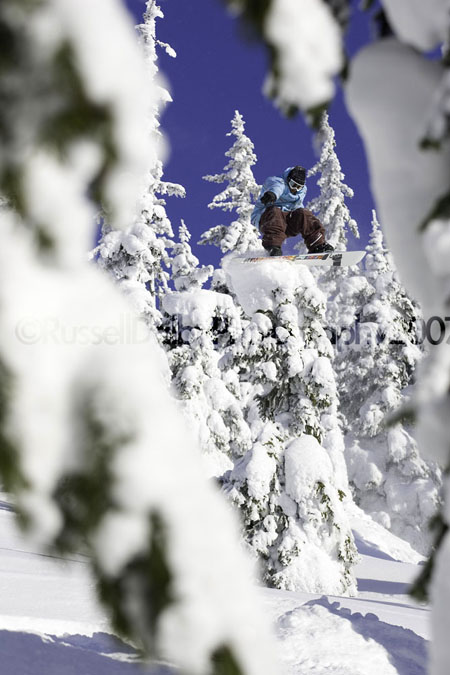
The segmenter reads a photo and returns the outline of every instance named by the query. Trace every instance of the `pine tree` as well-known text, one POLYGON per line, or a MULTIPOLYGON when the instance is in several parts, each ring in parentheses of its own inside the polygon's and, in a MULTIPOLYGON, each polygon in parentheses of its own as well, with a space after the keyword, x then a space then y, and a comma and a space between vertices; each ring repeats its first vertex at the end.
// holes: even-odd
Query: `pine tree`
POLYGON ((213 274, 214 268, 211 266, 206 266, 199 267, 199 261, 193 254, 189 243, 191 238, 191 235, 183 220, 179 228, 179 242, 174 244, 172 248, 171 271, 171 278, 177 291, 191 291, 202 287, 209 277, 213 274))
POLYGON ((232 130, 226 135, 236 137, 233 145, 224 155, 230 159, 223 172, 219 174, 204 176, 205 180, 219 184, 226 183, 225 189, 215 197, 209 205, 210 209, 218 208, 226 212, 236 211, 238 218, 230 224, 216 226, 203 233, 200 243, 217 245, 224 253, 231 251, 243 253, 250 249, 257 248, 259 244, 259 238, 257 230, 251 223, 250 218, 253 208, 253 203, 259 192, 259 187, 255 181, 251 167, 256 163, 257 159, 254 153, 254 145, 245 133, 245 125, 242 115, 237 110, 232 121, 232 130))
POLYGON ((417 329, 419 313, 417 304, 413 303, 400 283, 394 265, 391 254, 384 248, 383 237, 375 212, 373 212, 372 230, 365 260, 365 282, 352 284, 358 297, 358 320, 353 341, 347 347, 342 340, 340 344, 336 367, 340 375, 341 407, 350 428, 355 432, 371 436, 379 430, 379 425, 386 415, 397 407, 403 389, 410 384, 416 366, 422 354, 417 344, 417 329))
MULTIPOLYGON (((107 218, 103 226, 101 240, 94 254, 98 254, 98 264, 112 275, 148 325, 156 330, 161 322, 160 301, 168 291, 169 285, 170 250, 173 246, 173 230, 165 209, 166 203, 164 196, 185 197, 185 189, 177 184, 163 181, 163 166, 160 160, 156 159, 148 172, 145 189, 142 194, 138 216, 133 224, 124 232, 116 230, 109 225, 107 218)), ((156 83, 158 70, 156 46, 162 46, 170 56, 177 56, 172 48, 156 39, 156 19, 164 16, 155 0, 147 0, 144 23, 139 26, 150 82, 156 83)), ((169 93, 159 84, 158 89, 158 99, 153 106, 151 113, 148 132, 155 142, 160 138, 159 125, 160 107, 171 99, 169 93)))
POLYGON ((427 552, 432 536, 427 526, 439 503, 440 476, 437 468, 421 459, 411 427, 400 422, 387 426, 387 418, 405 403, 405 389, 412 383, 415 369, 422 355, 417 343, 418 309, 399 282, 391 254, 385 249, 381 228, 373 211, 372 231, 365 261, 365 275, 367 282, 357 332, 359 344, 341 345, 343 350, 337 357, 342 410, 346 418, 348 432, 346 454, 350 478, 356 502, 383 525, 408 541, 420 552, 427 552))
POLYGON ((197 258, 193 256, 189 243, 190 235, 184 223, 180 226, 180 243, 174 247, 173 270, 172 276, 176 289, 163 300, 164 318, 161 329, 171 371, 174 390, 195 433, 201 450, 208 475, 220 476, 231 467, 233 458, 241 456, 251 446, 251 435, 241 409, 240 386, 237 373, 221 364, 224 354, 242 330, 240 314, 231 295, 201 288, 204 282, 212 273, 213 267, 199 268, 197 258))
POLYGON ((351 232, 354 237, 359 238, 359 233, 357 223, 352 217, 344 199, 354 197, 354 191, 343 182, 345 178, 336 152, 336 146, 335 133, 329 122, 328 112, 322 115, 320 127, 316 134, 315 140, 316 150, 320 160, 307 172, 309 177, 320 174, 317 183, 320 189, 320 195, 309 202, 307 207, 314 212, 324 225, 326 232, 327 241, 339 250, 347 250, 347 233, 351 232))
POLYGON ((223 479, 224 490, 242 511, 245 537, 255 553, 261 557, 266 582, 274 587, 312 592, 351 593, 355 591, 352 567, 356 557, 356 551, 342 502, 348 498, 348 484, 343 452, 343 441, 338 422, 336 386, 330 359, 333 350, 323 331, 324 300, 307 268, 281 265, 277 274, 262 266, 254 269, 250 289, 247 277, 229 266, 230 282, 250 320, 234 348, 234 367, 238 369, 240 380, 246 392, 246 416, 252 431, 254 445, 223 479))
MULTIPOLYGON (((344 183, 344 175, 336 151, 335 133, 329 122, 328 113, 322 114, 320 127, 315 136, 315 147, 320 160, 308 171, 308 176, 320 175, 316 183, 320 189, 319 195, 308 203, 307 207, 318 215, 325 228, 327 241, 338 250, 347 250, 347 237, 350 232, 354 237, 359 238, 358 226, 352 217, 345 200, 354 196, 354 191, 344 183)), ((340 332, 343 326, 342 317, 350 308, 342 308, 342 295, 339 307, 336 299, 341 285, 348 276, 354 274, 356 270, 349 268, 327 269, 323 270, 319 268, 313 273, 320 287, 327 299, 327 309, 326 313, 327 323, 330 329, 340 332)))

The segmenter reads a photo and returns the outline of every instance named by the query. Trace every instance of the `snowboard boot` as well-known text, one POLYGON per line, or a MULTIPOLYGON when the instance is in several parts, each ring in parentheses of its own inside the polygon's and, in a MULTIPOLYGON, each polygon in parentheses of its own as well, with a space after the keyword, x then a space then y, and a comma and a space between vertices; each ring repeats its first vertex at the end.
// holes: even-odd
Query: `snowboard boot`
POLYGON ((308 250, 308 253, 312 254, 329 252, 334 251, 334 247, 330 244, 326 242, 320 243, 308 250))
POLYGON ((268 249, 269 256, 281 256, 283 255, 281 247, 277 247, 275 246, 268 249))

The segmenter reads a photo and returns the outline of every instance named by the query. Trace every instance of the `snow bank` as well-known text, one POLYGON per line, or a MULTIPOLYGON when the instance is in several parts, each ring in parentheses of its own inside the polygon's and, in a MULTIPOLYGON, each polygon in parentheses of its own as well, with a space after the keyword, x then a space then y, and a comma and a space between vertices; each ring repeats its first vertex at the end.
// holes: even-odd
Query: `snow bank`
POLYGON ((368 639, 354 630, 352 623, 333 614, 324 606, 316 604, 310 606, 303 606, 288 612, 279 619, 278 632, 281 643, 281 652, 283 660, 289 664, 288 675, 296 675, 310 673, 329 673, 333 675, 397 675, 398 671, 392 664, 385 648, 372 639, 368 639), (299 635, 305 636, 301 642, 294 637, 299 635))

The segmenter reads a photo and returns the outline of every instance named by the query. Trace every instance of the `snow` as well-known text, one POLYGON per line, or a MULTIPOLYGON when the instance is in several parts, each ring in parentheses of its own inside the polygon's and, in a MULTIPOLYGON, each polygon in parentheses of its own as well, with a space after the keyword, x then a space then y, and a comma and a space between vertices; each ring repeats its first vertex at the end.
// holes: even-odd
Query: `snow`
POLYGON ((437 554, 435 563, 436 567, 435 573, 437 581, 433 584, 431 594, 431 600, 433 604, 432 621, 432 631, 434 646, 432 653, 432 667, 431 672, 442 674, 448 672, 448 660, 449 656, 448 647, 448 631, 449 627, 448 614, 448 610, 450 599, 450 580, 448 572, 448 562, 450 558, 450 540, 447 536, 437 554))
POLYGON ((285 614, 278 620, 278 632, 282 646, 283 660, 289 664, 288 673, 302 673, 312 671, 316 663, 320 662, 323 670, 334 675, 357 675, 363 666, 366 675, 395 675, 397 671, 390 662, 388 655, 372 638, 367 639, 355 631, 350 621, 342 621, 338 613, 334 613, 329 606, 318 604, 306 604, 285 614), (292 637, 301 634, 308 645, 307 649, 292 637), (345 643, 346 647, 345 652, 340 646, 345 643))
MULTIPOLYGON (((78 470, 85 460, 82 445, 85 428, 69 403, 72 390, 91 399, 98 423, 113 437, 126 439, 111 456, 111 501, 115 508, 107 510, 90 539, 91 549, 104 575, 121 574, 129 562, 144 551, 148 541, 149 512, 161 513, 167 529, 167 559, 173 574, 174 592, 178 600, 165 613, 160 625, 159 646, 175 660, 180 657, 189 668, 202 672, 210 653, 219 644, 230 643, 249 672, 276 672, 271 662, 269 633, 264 639, 267 654, 257 644, 255 632, 265 635, 261 613, 250 619, 254 602, 249 598, 253 568, 238 547, 238 523, 211 485, 206 483, 195 443, 168 393, 161 368, 163 360, 151 334, 141 343, 128 342, 117 333, 115 341, 97 340, 93 327, 100 327, 100 335, 109 335, 123 316, 129 315, 132 324, 137 323, 126 301, 103 274, 86 262, 76 275, 43 265, 33 257, 26 233, 8 227, 8 220, 4 217, 1 253, 1 297, 15 300, 5 303, 2 349, 17 377, 10 422, 16 440, 20 442, 20 465, 28 484, 20 496, 20 504, 29 517, 30 534, 44 546, 49 546, 63 524, 53 496, 60 479, 78 470), (49 318, 76 336, 83 327, 88 341, 64 340, 64 335, 40 332, 27 344, 16 331, 25 317, 36 321, 38 328, 49 318), (237 604, 227 602, 231 579, 235 588, 239 576, 243 586, 237 591, 243 602, 234 617, 237 604), (209 630, 198 630, 198 622, 206 621, 209 630), (227 568, 236 554, 240 562, 227 568), (210 499, 218 506, 220 513, 214 513, 210 499), (228 536, 233 532, 234 545, 229 545, 228 536), (248 638, 256 649, 247 649, 248 638), (177 657, 172 649, 181 649, 177 657)), ((139 622, 140 597, 132 592, 127 605, 139 622)))
MULTIPOLYGON (((309 295, 310 301, 317 306, 324 304, 325 300, 308 268, 301 265, 290 265, 288 261, 277 260, 250 266, 238 264, 239 257, 231 254, 222 258, 222 265, 226 273, 229 285, 236 295, 240 304, 247 315, 251 317, 257 312, 273 310, 279 305, 275 293, 276 289, 282 288, 285 293, 293 295, 297 289, 302 288, 304 293, 309 295)), ((265 255, 264 250, 247 251, 246 257, 260 257, 265 255)))
POLYGON ((163 298, 163 305, 164 309, 168 314, 181 317, 182 326, 197 327, 203 330, 207 330, 211 328, 214 319, 216 308, 222 313, 231 312, 233 307, 233 302, 231 297, 224 294, 208 290, 198 289, 195 293, 182 291, 175 293, 170 293, 163 298))
MULTIPOLYGON (((428 606, 416 605, 406 594, 408 586, 417 574, 419 559, 408 561, 408 546, 376 524, 356 508, 352 518, 361 558, 357 566, 359 597, 350 598, 264 589, 259 590, 264 614, 271 620, 277 641, 281 675, 378 675, 425 675, 430 626, 428 606)), ((2 668, 10 675, 79 675, 163 675, 178 672, 170 663, 143 664, 133 648, 112 636, 106 617, 96 601, 87 558, 78 555, 67 561, 41 555, 17 530, 9 496, 0 493, 0 646, 2 654, 2 668)), ((230 593, 232 601, 236 601, 239 591, 236 586, 230 593)), ((442 623, 442 639, 447 639, 445 623, 442 623)))
MULTIPOLYGON (((114 137, 120 161, 112 171, 107 184, 107 199, 112 208, 115 223, 123 228, 132 220, 139 195, 139 187, 149 160, 149 156, 154 156, 154 148, 147 133, 147 113, 152 104, 153 89, 146 86, 144 60, 137 45, 130 17, 122 3, 117 0, 96 0, 95 4, 88 0, 80 0, 76 4, 69 0, 52 0, 49 12, 54 12, 62 33, 61 40, 68 34, 74 49, 74 56, 89 94, 93 101, 111 106, 114 120, 114 137)), ((54 192, 57 196, 57 185, 54 192)))
POLYGON ((261 500, 269 490, 271 481, 275 472, 276 464, 275 459, 269 455, 265 446, 257 442, 247 454, 244 459, 245 468, 247 479, 248 492, 250 496, 256 500, 261 500))
POLYGON ((304 495, 309 492, 317 480, 321 480, 325 484, 331 481, 333 470, 332 465, 327 453, 323 449, 315 438, 309 435, 305 435, 297 440, 292 442, 286 450, 285 456, 286 476, 286 490, 288 495, 296 501, 301 502, 304 495))
POLYGON ((273 76, 265 82, 265 89, 269 94, 275 93, 275 102, 282 108, 288 105, 294 105, 303 109, 311 109, 331 99, 334 92, 333 77, 341 70, 343 54, 340 29, 327 4, 321 0, 303 0, 300 10, 297 0, 275 0, 271 5, 264 26, 265 36, 268 42, 278 50, 280 81, 274 81, 273 76))
POLYGON ((386 228, 386 242, 393 255, 402 281, 412 296, 418 299, 430 315, 439 307, 440 288, 417 232, 420 225, 433 208, 437 199, 447 191, 450 178, 450 145, 445 143, 441 152, 425 152, 420 149, 420 142, 424 136, 434 94, 442 78, 443 68, 437 63, 426 59, 414 50, 390 37, 364 49, 353 59, 346 91, 347 104, 364 141, 368 156, 372 187, 381 221, 386 228), (380 72, 389 72, 389 78, 380 78, 380 72))
POLYGON ((447 40, 447 27, 450 7, 448 0, 412 0, 382 0, 382 4, 386 12, 390 24, 399 38, 406 43, 425 51, 429 51, 447 40))

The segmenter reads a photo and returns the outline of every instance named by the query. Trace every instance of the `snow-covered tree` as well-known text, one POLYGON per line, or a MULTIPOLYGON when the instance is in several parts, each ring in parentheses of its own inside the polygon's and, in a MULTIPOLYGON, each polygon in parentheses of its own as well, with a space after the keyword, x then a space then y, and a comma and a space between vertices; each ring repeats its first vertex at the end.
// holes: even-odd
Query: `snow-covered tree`
MULTIPOLYGON (((101 240, 94 253, 98 255, 98 264, 113 276, 148 325, 155 329, 161 324, 160 301, 168 291, 170 258, 169 250, 173 247, 173 230, 165 209, 167 196, 185 197, 184 187, 163 180, 163 164, 157 157, 150 165, 143 190, 138 215, 125 231, 119 231, 110 226, 107 217, 103 226, 101 240)), ((150 82, 156 85, 158 96, 149 118, 148 134, 156 144, 160 138, 159 125, 159 118, 161 106, 171 100, 168 91, 158 83, 157 46, 162 46, 169 55, 176 56, 174 50, 168 45, 157 40, 156 35, 156 20, 164 16, 155 0, 147 0, 144 21, 139 27, 150 82)))
POLYGON ((219 476, 232 465, 232 458, 243 454, 250 444, 250 432, 242 414, 239 382, 235 370, 220 367, 223 353, 241 332, 240 314, 231 295, 201 288, 213 271, 213 267, 199 267, 199 261, 192 253, 189 243, 190 235, 183 222, 180 229, 180 243, 174 246, 172 265, 172 277, 176 290, 163 299, 163 319, 161 331, 171 370, 174 391, 197 438, 209 476, 219 476))
MULTIPOLYGON (((407 3, 382 0, 383 28, 373 43, 358 51, 349 64, 345 100, 365 145, 375 200, 386 230, 387 243, 394 256, 401 279, 410 294, 419 300, 426 319, 435 316, 442 318, 449 315, 449 233, 450 167, 449 128, 445 106, 448 77, 448 39, 450 22, 447 2, 432 0, 425 6, 421 0, 412 0, 407 3), (442 59, 430 59, 430 52, 442 47, 442 59)), ((311 112, 333 95, 332 77, 341 69, 343 40, 340 22, 335 20, 324 2, 308 1, 299 13, 296 3, 286 0, 275 0, 261 7, 250 0, 229 0, 230 6, 239 10, 243 18, 251 22, 270 49, 272 73, 276 86, 270 89, 285 109, 300 108, 311 112), (320 43, 305 51, 302 31, 318 36, 320 43)), ((419 443, 421 450, 447 468, 449 464, 448 434, 450 415, 450 347, 444 341, 432 349, 419 370, 415 402, 419 443)), ((450 663, 450 646, 447 635, 450 600, 450 590, 447 582, 450 557, 450 520, 446 503, 439 538, 440 547, 433 570, 433 637, 431 655, 431 675, 447 675, 450 663)))
POLYGON ((387 414, 396 409, 401 402, 402 390, 411 383, 413 374, 422 353, 417 343, 419 311, 416 303, 411 300, 400 282, 390 252, 384 248, 383 235, 375 213, 373 211, 372 230, 365 260, 365 282, 356 283, 353 279, 350 285, 358 296, 359 310, 353 338, 347 346, 342 340, 338 346, 339 352, 335 363, 339 378, 341 409, 347 421, 348 428, 359 435, 375 436, 379 431, 387 414))
POLYGON ((440 476, 438 468, 421 459, 411 427, 400 422, 388 426, 388 416, 405 405, 406 392, 422 354, 417 344, 419 311, 400 284, 391 255, 385 248, 382 232, 374 211, 372 229, 365 261, 365 285, 357 286, 353 278, 353 286, 363 290, 364 300, 351 344, 340 343, 335 367, 339 376, 342 412, 345 416, 348 430, 346 455, 350 481, 357 504, 388 529, 408 541, 419 552, 426 553, 430 547, 432 536, 429 524, 437 509, 440 499, 440 476))
POLYGON ((165 313, 164 328, 164 344, 166 348, 176 397, 181 400, 183 409, 197 438, 209 476, 220 476, 231 467, 233 458, 242 456, 251 445, 250 430, 242 412, 239 380, 235 369, 221 369, 221 356, 228 343, 237 338, 241 331, 240 317, 231 295, 198 288, 185 291, 174 292, 164 298, 163 305, 165 313))
POLYGON ((262 561, 266 582, 278 588, 313 592, 352 593, 355 589, 352 567, 357 555, 344 507, 349 495, 342 436, 338 423, 336 386, 330 360, 332 348, 323 331, 324 299, 308 270, 300 266, 279 265, 275 267, 257 266, 250 271, 231 263, 227 267, 231 287, 236 294, 249 321, 234 349, 234 366, 238 369, 241 383, 247 390, 246 413, 254 441, 253 446, 223 479, 224 489, 242 511, 246 541, 262 561))
POLYGON ((315 141, 316 151, 319 157, 318 161, 308 172, 308 177, 319 176, 317 184, 320 189, 319 195, 310 201, 307 207, 315 213, 325 227, 327 241, 339 250, 346 250, 348 232, 359 239, 359 233, 356 221, 352 218, 345 199, 354 197, 354 191, 343 182, 345 178, 336 152, 336 146, 335 133, 329 122, 329 115, 325 112, 322 116, 320 126, 316 134, 315 141))
MULTIPOLYGON (((336 151, 336 143, 334 129, 330 126, 328 114, 323 112, 320 125, 315 137, 316 152, 319 157, 318 162, 308 171, 308 176, 319 176, 317 184, 320 189, 319 195, 307 204, 307 208, 315 212, 325 227, 327 241, 338 250, 347 250, 347 238, 349 233, 359 239, 359 233, 356 221, 352 218, 345 200, 354 196, 353 190, 343 182, 345 178, 336 151)), ((340 296, 340 302, 336 301, 340 287, 344 280, 357 270, 345 267, 336 269, 324 269, 318 268, 313 273, 327 299, 326 319, 329 328, 339 333, 343 326, 342 319, 352 308, 342 306, 343 295, 340 296)))
POLYGON ((171 278, 177 291, 190 291, 196 289, 202 288, 204 284, 213 273, 214 269, 212 266, 203 266, 199 267, 199 261, 193 253, 190 244, 191 235, 183 220, 179 228, 179 242, 174 244, 172 248, 171 271, 171 278))
POLYGON ((164 360, 149 331, 142 336, 120 334, 121 318, 127 315, 134 330, 138 324, 127 301, 107 276, 85 259, 95 231, 95 214, 105 199, 112 225, 126 227, 135 208, 138 187, 152 149, 146 134, 148 106, 143 92, 154 96, 153 86, 149 87, 131 23, 119 0, 72 3, 64 0, 4 0, 0 5, 0 33, 3 39, 0 72, 1 123, 0 187, 11 207, 1 210, 0 247, 0 468, 3 488, 14 493, 21 524, 47 552, 85 551, 101 599, 109 610, 116 630, 150 653, 194 673, 277 673, 270 650, 271 638, 260 609, 251 610, 257 593, 251 589, 251 568, 240 548, 230 510, 206 481, 193 442, 166 388, 161 371, 164 360))
POLYGON ((226 136, 234 136, 235 140, 231 148, 224 155, 230 158, 222 173, 203 177, 208 181, 219 184, 227 183, 225 189, 214 197, 213 201, 208 205, 210 209, 218 208, 226 212, 236 211, 237 219, 230 224, 216 226, 203 233, 200 243, 217 245, 224 253, 232 251, 243 253, 250 249, 258 247, 259 236, 257 230, 250 221, 254 200, 258 195, 260 187, 255 181, 251 167, 256 163, 257 159, 254 150, 254 145, 245 133, 245 125, 242 115, 237 110, 231 123, 233 129, 226 136))

